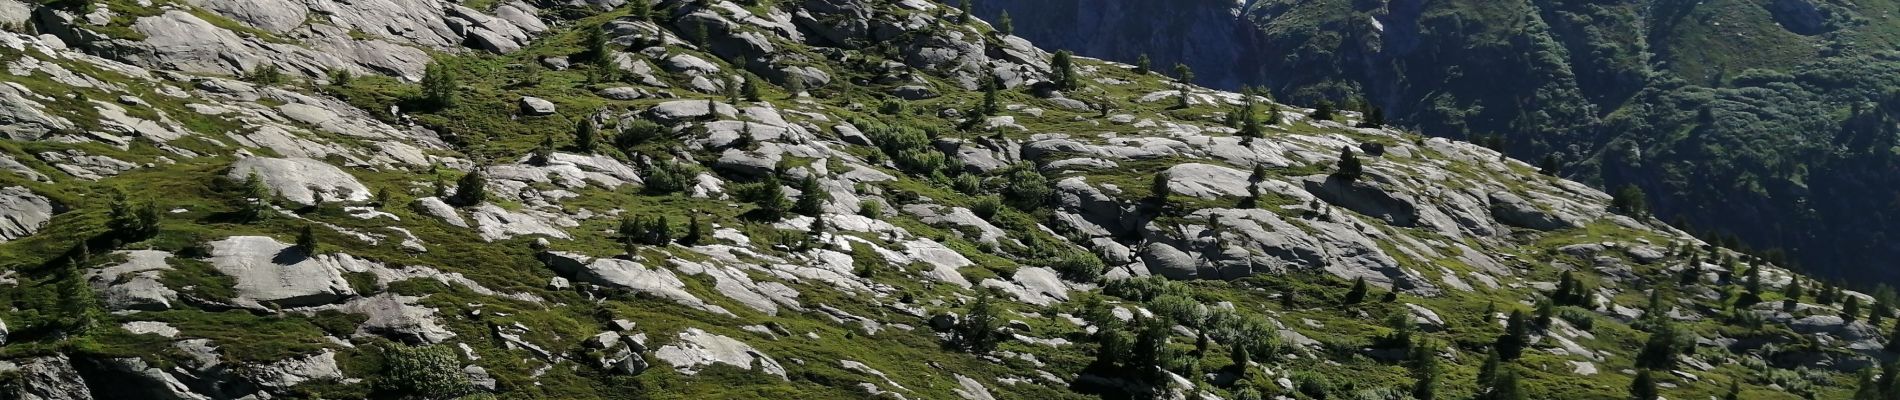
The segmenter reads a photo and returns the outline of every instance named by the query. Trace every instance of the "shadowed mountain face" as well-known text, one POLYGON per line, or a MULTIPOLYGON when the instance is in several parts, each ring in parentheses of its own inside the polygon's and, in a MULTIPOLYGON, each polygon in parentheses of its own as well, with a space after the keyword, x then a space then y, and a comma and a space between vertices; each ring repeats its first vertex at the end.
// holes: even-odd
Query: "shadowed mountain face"
MULTIPOLYGON (((1898 175, 1873 167, 1890 159, 1893 102, 1873 100, 1887 55, 1854 52, 1799 63, 1864 73, 1789 72, 1771 56, 1714 60, 1720 43, 1579 50, 1576 38, 1654 31, 1680 38, 1704 10, 1618 21, 1631 4, 1577 5, 1589 18, 1511 2, 1339 3, 1046 2, 993 25, 950 6, 921 0, 318 0, 0 1, 0 247, 0 399, 881 399, 1654 398, 1800 399, 1900 393, 1895 376, 1855 380, 1894 356, 1892 291, 1851 291, 1667 224, 1649 211, 1714 212, 1726 224, 1796 206, 1814 220, 1849 221, 1871 236, 1884 215, 1828 213, 1887 200, 1860 194, 1898 175), (1069 20, 1092 27, 1052 41, 1115 37, 1089 52, 1155 48, 1154 72, 1186 59, 1218 88, 1190 84, 1127 64, 1048 50, 1007 30, 1042 36, 1069 20), (1610 194, 1477 144, 1392 127, 1380 115, 1518 152, 1560 149, 1573 176, 1652 185, 1648 202, 1635 189, 1610 194), (1715 175, 1731 201, 1691 204, 1658 188, 1711 186, 1715 175), (1717 85, 1691 84, 1674 71, 1730 71, 1717 85), (1264 85, 1280 99, 1229 89, 1264 85), (1794 130, 1802 140, 1761 140, 1794 130)), ((1797 43, 1830 43, 1867 16, 1779 1, 1797 43)))
POLYGON ((1900 149, 1896 145, 1892 89, 1900 80, 1900 55, 1890 51, 1900 34, 1895 4, 1820 0, 1602 1, 1551 0, 1191 1, 1187 2, 975 0, 978 13, 993 19, 1006 10, 1019 21, 1016 32, 1043 45, 1130 63, 1146 53, 1161 72, 1178 62, 1193 66, 1197 81, 1219 87, 1258 86, 1295 105, 1325 100, 1379 108, 1400 124, 1428 134, 1476 141, 1538 164, 1557 164, 1566 176, 1610 188, 1634 183, 1648 194, 1658 215, 1714 237, 1731 238, 1770 257, 1786 257, 1835 280, 1900 282, 1895 236, 1900 225, 1900 149))

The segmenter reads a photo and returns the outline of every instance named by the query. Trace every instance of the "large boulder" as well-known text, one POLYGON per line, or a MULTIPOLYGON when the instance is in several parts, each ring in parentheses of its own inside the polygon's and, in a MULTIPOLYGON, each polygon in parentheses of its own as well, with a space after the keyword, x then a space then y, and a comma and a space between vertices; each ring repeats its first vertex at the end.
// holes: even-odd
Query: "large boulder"
POLYGON ((18 239, 34 234, 51 219, 59 209, 49 199, 35 194, 26 187, 0 187, 0 243, 18 239))
POLYGON ((767 355, 744 343, 732 338, 706 332, 697 328, 689 328, 678 334, 676 342, 662 347, 653 354, 662 361, 673 366, 677 372, 687 375, 695 375, 707 366, 715 364, 724 364, 742 369, 748 369, 786 379, 786 373, 783 367, 767 355))
POLYGON ((1387 191, 1378 185, 1368 182, 1348 181, 1335 176, 1327 176, 1323 178, 1311 178, 1303 180, 1305 188, 1308 192, 1330 204, 1348 209, 1386 222, 1393 225, 1407 227, 1417 227, 1420 223, 1419 207, 1410 200, 1387 191))
POLYGON ((39 97, 31 90, 17 83, 11 82, 0 82, 0 138, 25 141, 36 140, 52 132, 74 128, 71 121, 47 113, 40 103, 31 99, 39 97))
POLYGON ((733 315, 721 306, 707 303, 686 290, 685 283, 671 270, 663 268, 650 268, 633 261, 614 258, 594 258, 576 254, 560 253, 547 253, 543 255, 549 267, 561 273, 573 276, 575 280, 615 289, 623 290, 664 299, 696 309, 722 315, 733 315))
POLYGON ((1199 198, 1242 197, 1248 195, 1249 173, 1235 169, 1214 165, 1194 163, 1176 164, 1167 170, 1169 180, 1167 184, 1170 190, 1175 194, 1199 198))
POLYGON ((367 270, 354 265, 363 262, 348 256, 309 255, 300 250, 269 237, 257 236, 235 236, 211 243, 211 264, 218 271, 235 279, 236 298, 231 300, 237 305, 257 309, 268 309, 274 307, 297 307, 330 304, 356 293, 340 273, 345 270, 367 270))
POLYGON ((1498 221, 1505 224, 1519 227, 1545 231, 1567 229, 1582 226, 1579 222, 1570 220, 1559 214, 1546 211, 1535 204, 1507 191, 1496 191, 1488 195, 1491 205, 1491 214, 1498 221))
POLYGON ((0 361, 0 374, 6 374, 12 378, 0 382, 0 398, 27 400, 89 400, 93 399, 87 387, 87 382, 73 367, 70 359, 63 355, 50 356, 18 360, 0 361))
POLYGON ((364 315, 369 318, 358 326, 356 336, 379 335, 414 345, 440 343, 456 335, 441 325, 436 318, 436 310, 418 305, 419 297, 398 295, 393 293, 383 293, 372 297, 362 298, 344 305, 343 311, 364 315))
POLYGON ((265 186, 286 200, 301 205, 313 205, 319 202, 361 202, 371 199, 371 191, 353 176, 334 166, 319 160, 304 158, 278 158, 252 157, 235 162, 225 176, 236 181, 246 180, 251 174, 255 174, 265 186))
POLYGON ((113 310, 169 310, 177 299, 177 293, 162 283, 161 278, 164 273, 174 269, 165 262, 172 254, 163 251, 149 250, 116 251, 115 254, 126 258, 125 263, 96 270, 89 273, 89 281, 107 308, 113 310))

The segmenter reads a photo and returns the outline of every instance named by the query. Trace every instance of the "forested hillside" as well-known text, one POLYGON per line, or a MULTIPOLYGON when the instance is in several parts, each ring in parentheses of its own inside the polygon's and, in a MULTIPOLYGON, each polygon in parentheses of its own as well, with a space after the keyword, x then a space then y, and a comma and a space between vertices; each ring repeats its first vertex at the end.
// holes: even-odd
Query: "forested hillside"
POLYGON ((1177 72, 1048 51, 1011 33, 1026 22, 986 22, 951 5, 915 0, 541 0, 535 1, 127 0, 0 3, 0 243, 0 399, 708 399, 1216 399, 1841 398, 1900 394, 1895 318, 1893 292, 1848 290, 1666 224, 1634 193, 1609 194, 1475 144, 1395 129, 1379 113, 1209 88, 1163 75, 1177 72))
POLYGON ((1900 147, 1896 147, 1894 88, 1899 86, 1900 4, 1825 0, 1596 1, 1548 0, 1473 1, 1447 0, 1179 2, 975 0, 977 13, 994 19, 1006 10, 1027 21, 1018 34, 1046 45, 1133 64, 1145 55, 1162 72, 1178 62, 1193 66, 1198 81, 1231 90, 1250 85, 1267 89, 1279 100, 1309 106, 1324 100, 1356 109, 1378 109, 1402 126, 1427 134, 1478 142, 1601 188, 1640 187, 1664 219, 1769 258, 1786 259, 1827 278, 1859 285, 1900 281, 1895 231, 1900 225, 1900 147))

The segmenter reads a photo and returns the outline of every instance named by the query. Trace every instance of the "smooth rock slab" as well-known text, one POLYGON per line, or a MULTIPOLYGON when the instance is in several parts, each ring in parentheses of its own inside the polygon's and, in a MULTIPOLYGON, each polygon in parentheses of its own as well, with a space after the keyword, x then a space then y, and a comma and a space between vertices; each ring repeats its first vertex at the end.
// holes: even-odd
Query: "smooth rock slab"
POLYGON ((707 366, 714 364, 725 364, 744 369, 751 369, 782 378, 786 377, 784 368, 771 358, 748 345, 735 339, 711 333, 695 328, 690 328, 678 334, 678 342, 660 348, 653 354, 659 359, 674 366, 675 370, 684 375, 694 375, 707 366))
POLYGON ((302 205, 312 205, 320 201, 362 202, 371 199, 371 192, 353 176, 332 165, 318 160, 306 158, 290 158, 286 159, 255 157, 235 162, 226 177, 241 182, 247 179, 254 172, 265 185, 278 195, 291 202, 302 205))
POLYGON ((12 187, 0 188, 0 243, 18 239, 34 234, 50 220, 57 211, 55 205, 47 198, 34 194, 27 187, 12 187))
POLYGON ((241 306, 267 310, 266 304, 284 307, 296 307, 329 304, 356 294, 341 274, 340 264, 362 262, 350 257, 322 255, 312 257, 272 238, 259 236, 236 236, 210 243, 212 251, 211 263, 218 271, 235 279, 236 298, 231 300, 241 306))
POLYGON ((105 306, 112 310, 167 310, 177 299, 177 293, 162 283, 162 273, 174 269, 165 262, 172 254, 163 251, 149 250, 131 250, 114 252, 125 257, 127 262, 97 270, 89 274, 89 282, 99 294, 105 306))

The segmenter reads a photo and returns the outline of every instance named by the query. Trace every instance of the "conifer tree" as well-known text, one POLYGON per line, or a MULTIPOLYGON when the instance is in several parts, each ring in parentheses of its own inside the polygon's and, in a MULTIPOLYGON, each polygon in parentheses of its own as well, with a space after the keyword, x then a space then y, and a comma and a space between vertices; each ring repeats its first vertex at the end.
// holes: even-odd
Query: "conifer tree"
POLYGON ((977 290, 976 297, 967 311, 964 319, 960 322, 957 334, 960 342, 966 350, 975 353, 984 354, 994 350, 999 335, 1000 321, 992 302, 993 295, 987 288, 977 290))
POLYGON ((486 178, 482 169, 478 167, 462 177, 458 182, 454 200, 457 205, 466 207, 478 205, 486 200, 486 178))
POLYGON ((1344 301, 1345 304, 1357 304, 1363 302, 1369 291, 1369 287, 1364 277, 1356 277, 1353 284, 1345 296, 1344 301))
POLYGON ((1072 53, 1066 50, 1062 50, 1057 52, 1053 57, 1051 65, 1052 70, 1050 78, 1053 84, 1060 90, 1074 90, 1080 88, 1080 79, 1077 73, 1073 59, 1072 53))
POLYGON ((424 75, 421 81, 421 100, 426 106, 436 109, 453 108, 456 104, 456 93, 459 89, 458 79, 448 67, 438 62, 432 62, 425 67, 424 75))
POLYGON ((1143 53, 1139 55, 1135 64, 1135 71, 1137 74, 1144 75, 1151 73, 1151 60, 1147 53, 1143 53))
POLYGON ((1433 353, 1431 344, 1427 342, 1420 342, 1410 351, 1410 372, 1414 382, 1411 391, 1413 398, 1420 400, 1436 400, 1438 382, 1439 368, 1437 355, 1433 353))
POLYGON ((799 214, 809 216, 817 216, 823 212, 823 203, 829 199, 829 193, 823 190, 815 175, 807 175, 800 183, 800 193, 793 207, 793 211, 799 214))
POLYGON ((575 133, 575 147, 578 152, 585 154, 590 154, 594 152, 597 146, 599 136, 598 125, 594 118, 589 117, 583 119, 576 124, 575 133))
POLYGON ((1651 370, 1647 369, 1640 369, 1637 374, 1631 385, 1630 390, 1631 398, 1635 400, 1653 400, 1657 398, 1659 393, 1656 382, 1652 376, 1651 370))
POLYGON ((1332 102, 1325 100, 1320 100, 1315 106, 1314 110, 1310 115, 1312 119, 1331 121, 1335 119, 1336 111, 1332 102))
POLYGON ((996 27, 998 33, 1003 36, 1013 36, 1013 20, 1006 9, 999 15, 996 27))
POLYGON ((1360 179, 1363 174, 1363 165, 1348 145, 1342 148, 1338 169, 1334 175, 1340 179, 1349 183, 1360 179))
POLYGON ((1507 361, 1515 360, 1520 356, 1524 346, 1528 344, 1529 334, 1529 328, 1526 316, 1522 309, 1512 311, 1507 320, 1506 333, 1500 336, 1494 345, 1502 360, 1507 361))
POLYGON ((304 225, 300 231, 295 243, 295 247, 305 255, 313 255, 317 254, 318 244, 314 231, 311 225, 304 225))

